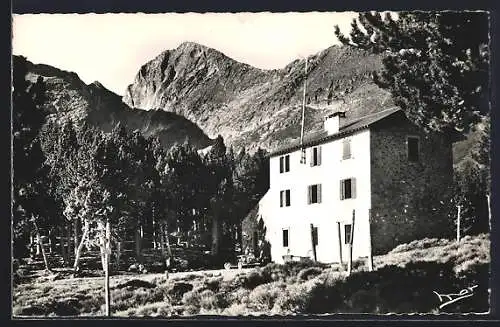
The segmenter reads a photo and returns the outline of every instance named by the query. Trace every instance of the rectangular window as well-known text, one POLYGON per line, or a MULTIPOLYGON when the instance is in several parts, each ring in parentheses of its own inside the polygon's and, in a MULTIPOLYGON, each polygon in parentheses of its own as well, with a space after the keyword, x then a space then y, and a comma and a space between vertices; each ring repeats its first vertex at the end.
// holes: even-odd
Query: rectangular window
POLYGON ((290 201, 290 190, 283 190, 281 191, 280 192, 280 207, 289 207, 291 202, 290 201))
POLYGON ((346 224, 345 226, 344 224, 345 232, 345 244, 351 244, 352 232, 352 225, 350 224, 346 224))
POLYGON ((283 247, 288 247, 289 245, 289 230, 287 229, 283 229, 282 233, 283 239, 283 247))
POLYGON ((321 203, 321 184, 317 184, 315 185, 310 185, 308 188, 308 204, 319 203, 321 203))
POLYGON ((310 163, 311 167, 321 165, 321 148, 322 147, 319 146, 311 148, 311 159, 310 163))
POLYGON ((418 162, 419 160, 419 138, 414 136, 409 136, 407 139, 407 146, 408 160, 411 162, 418 162))
POLYGON ((351 158, 351 141, 350 139, 347 139, 343 140, 343 153, 342 158, 343 160, 351 158))
POLYGON ((356 196, 356 180, 355 178, 351 178, 349 179, 345 179, 340 181, 340 198, 341 200, 355 198, 356 196))
POLYGON ((280 157, 280 173, 289 172, 290 170, 290 157, 289 155, 285 155, 280 157))
POLYGON ((312 232, 312 237, 313 243, 316 247, 318 244, 318 227, 313 227, 312 232))

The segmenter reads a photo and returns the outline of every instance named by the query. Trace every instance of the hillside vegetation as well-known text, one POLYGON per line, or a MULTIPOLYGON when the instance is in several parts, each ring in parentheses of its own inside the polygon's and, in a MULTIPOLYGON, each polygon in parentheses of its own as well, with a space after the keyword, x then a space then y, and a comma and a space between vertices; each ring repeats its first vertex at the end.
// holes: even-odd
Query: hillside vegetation
MULTIPOLYGON (((354 272, 350 277, 338 266, 332 267, 316 263, 269 264, 264 267, 238 273, 230 271, 165 276, 161 274, 133 276, 129 275, 113 276, 111 293, 113 316, 149 316, 153 317, 170 316, 209 315, 275 315, 341 313, 374 313, 378 314, 397 313, 482 312, 490 310, 488 302, 490 249, 489 235, 483 234, 473 237, 467 236, 462 239, 458 248, 454 241, 439 239, 424 239, 401 245, 385 255, 374 257, 376 271, 368 272, 363 262, 356 262, 354 272), (476 285, 473 296, 441 309, 437 308, 441 303, 433 290, 440 294, 457 293, 461 290, 476 285)), ((17 316, 97 316, 103 314, 103 295, 102 280, 98 278, 54 280, 42 275, 36 278, 36 282, 17 284, 13 290, 13 314, 17 316)))

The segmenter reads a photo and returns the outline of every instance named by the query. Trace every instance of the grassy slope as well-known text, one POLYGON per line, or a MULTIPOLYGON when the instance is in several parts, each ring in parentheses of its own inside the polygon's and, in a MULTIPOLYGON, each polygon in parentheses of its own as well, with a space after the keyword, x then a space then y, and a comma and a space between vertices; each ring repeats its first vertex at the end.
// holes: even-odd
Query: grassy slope
MULTIPOLYGON (((186 274, 173 275, 168 279, 162 275, 112 276, 112 309, 115 316, 170 316, 200 314, 221 314, 226 315, 361 312, 383 313, 394 312, 426 312, 437 313, 437 298, 431 290, 458 291, 477 282, 481 287, 478 291, 479 303, 454 308, 463 311, 487 311, 487 275, 490 259, 490 247, 489 234, 461 239, 459 251, 455 242, 436 239, 424 239, 401 245, 387 254, 373 258, 377 270, 369 273, 362 264, 355 264, 356 270, 349 278, 338 269, 319 265, 307 266, 285 266, 273 264, 248 272, 231 271, 229 275, 216 276, 212 273, 186 274)), ((36 281, 15 286, 13 290, 13 314, 17 316, 53 316, 70 315, 97 316, 102 314, 103 296, 103 278, 69 279, 53 280, 47 276, 39 276, 36 281)))

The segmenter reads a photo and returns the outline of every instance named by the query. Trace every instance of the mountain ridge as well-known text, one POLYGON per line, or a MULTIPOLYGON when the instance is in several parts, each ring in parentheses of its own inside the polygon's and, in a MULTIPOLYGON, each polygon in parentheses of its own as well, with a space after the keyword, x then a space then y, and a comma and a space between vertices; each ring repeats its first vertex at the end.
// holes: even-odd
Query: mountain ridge
MULTIPOLYGON (((295 60, 281 69, 264 70, 233 60, 217 50, 191 42, 184 42, 178 48, 165 51, 143 65, 134 78, 134 82, 127 87, 122 100, 129 105, 145 110, 155 108, 176 113, 184 116, 198 125, 212 138, 220 133, 229 145, 248 148, 252 150, 260 146, 270 150, 297 137, 300 129, 301 106, 305 79, 304 60, 295 60)), ((333 46, 308 57, 307 87, 306 98, 309 105, 306 111, 306 131, 314 132, 322 128, 323 116, 333 110, 345 110, 355 115, 360 115, 392 106, 389 93, 375 86, 371 79, 371 73, 381 67, 381 57, 364 51, 338 46, 333 46)))
POLYGON ((39 76, 43 77, 47 92, 47 98, 43 106, 49 113, 49 117, 61 121, 70 120, 77 124, 85 121, 107 132, 111 131, 116 124, 121 123, 128 131, 138 130, 146 137, 158 137, 163 145, 168 148, 177 143, 183 143, 187 138, 195 147, 204 148, 212 144, 212 140, 194 123, 181 116, 168 112, 153 110, 148 112, 132 108, 121 101, 121 97, 103 86, 98 80, 87 85, 73 72, 69 72, 46 64, 37 64, 27 61, 28 74, 25 78, 33 84, 39 76))
MULTIPOLYGON (((296 59, 281 69, 264 70, 237 61, 214 49, 191 42, 184 42, 178 48, 164 51, 140 67, 133 82, 122 97, 109 90, 98 81, 88 84, 81 81, 76 73, 62 70, 48 65, 30 63, 28 79, 35 83, 37 76, 43 76, 49 91, 49 98, 45 106, 60 119, 86 120, 107 132, 119 121, 130 130, 138 129, 146 136, 159 136, 166 148, 189 139, 196 148, 206 148, 218 134, 222 135, 227 145, 252 151, 260 147, 272 151, 299 138, 302 112, 303 89, 306 78, 304 60, 296 59)), ((306 136, 317 132, 323 128, 323 119, 326 114, 340 110, 346 111, 348 116, 361 116, 386 109, 393 106, 390 94, 373 83, 371 74, 382 67, 381 57, 349 47, 333 46, 308 57, 305 127, 306 136)), ((470 156, 469 151, 479 137, 472 135, 466 141, 455 143, 455 163, 470 156)))

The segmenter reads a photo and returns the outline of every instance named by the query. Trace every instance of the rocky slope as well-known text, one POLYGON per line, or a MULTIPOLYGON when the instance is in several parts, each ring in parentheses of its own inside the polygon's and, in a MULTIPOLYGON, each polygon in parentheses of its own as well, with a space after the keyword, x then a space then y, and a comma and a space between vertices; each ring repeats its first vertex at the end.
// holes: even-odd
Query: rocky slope
MULTIPOLYGON (((228 143, 237 147, 244 146, 250 149, 260 146, 271 150, 300 136, 301 108, 305 75, 304 60, 296 60, 282 69, 274 70, 262 70, 236 61, 213 49, 194 43, 187 42, 180 45, 177 49, 165 51, 141 67, 132 84, 128 86, 122 100, 130 106, 146 110, 154 108, 179 114, 196 123, 212 138, 220 133, 228 143)), ((361 115, 386 108, 392 105, 389 94, 375 86, 371 80, 371 73, 381 67, 381 57, 358 50, 345 47, 334 46, 308 58, 307 89, 306 131, 313 132, 321 129, 324 115, 338 109, 347 110, 349 115, 361 115)))
POLYGON ((75 122, 87 121, 105 131, 110 131, 119 121, 129 130, 139 130, 146 136, 157 136, 166 147, 183 142, 188 138, 195 146, 202 148, 210 145, 211 141, 203 131, 194 123, 174 113, 154 110, 146 111, 131 108, 122 102, 120 97, 107 89, 98 82, 87 85, 80 79, 76 73, 63 71, 49 65, 35 64, 28 62, 28 80, 35 82, 38 76, 43 76, 47 91, 47 100, 45 106, 53 116, 60 120, 70 119, 75 122))

